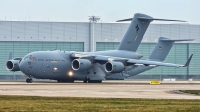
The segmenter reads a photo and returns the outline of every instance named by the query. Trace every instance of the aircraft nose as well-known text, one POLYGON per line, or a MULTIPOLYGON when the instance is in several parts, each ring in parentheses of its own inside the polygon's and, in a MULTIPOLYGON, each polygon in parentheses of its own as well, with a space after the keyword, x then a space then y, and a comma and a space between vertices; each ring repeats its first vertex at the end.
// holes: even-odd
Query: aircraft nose
POLYGON ((26 68, 25 61, 23 60, 21 60, 19 64, 19 67, 22 73, 23 72, 25 74, 26 74, 25 71, 26 73, 26 68))

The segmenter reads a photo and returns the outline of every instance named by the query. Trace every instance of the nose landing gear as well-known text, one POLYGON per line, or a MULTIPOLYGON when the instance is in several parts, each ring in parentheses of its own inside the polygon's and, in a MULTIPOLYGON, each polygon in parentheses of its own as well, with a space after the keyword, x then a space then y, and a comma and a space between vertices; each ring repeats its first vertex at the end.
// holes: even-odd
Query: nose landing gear
POLYGON ((26 81, 28 83, 32 83, 33 80, 31 78, 27 78, 26 81))

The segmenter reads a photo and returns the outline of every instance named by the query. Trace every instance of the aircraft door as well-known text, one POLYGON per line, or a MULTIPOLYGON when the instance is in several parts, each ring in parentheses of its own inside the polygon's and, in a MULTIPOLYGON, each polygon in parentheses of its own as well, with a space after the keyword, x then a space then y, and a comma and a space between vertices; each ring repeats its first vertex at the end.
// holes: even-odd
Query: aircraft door
POLYGON ((32 63, 31 62, 30 60, 27 64, 28 64, 28 70, 30 75, 35 74, 32 72, 34 72, 32 63))

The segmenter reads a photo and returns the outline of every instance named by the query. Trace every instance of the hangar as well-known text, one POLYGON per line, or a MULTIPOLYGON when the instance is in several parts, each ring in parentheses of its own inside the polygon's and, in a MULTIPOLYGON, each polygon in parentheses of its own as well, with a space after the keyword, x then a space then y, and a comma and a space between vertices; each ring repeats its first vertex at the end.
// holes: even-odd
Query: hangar
MULTIPOLYGON (((20 72, 11 72, 6 70, 5 64, 8 59, 10 51, 11 53, 12 51, 13 57, 24 57, 27 53, 35 51, 46 50, 54 50, 77 51, 86 51, 84 52, 95 50, 93 51, 111 50, 116 49, 119 44, 129 25, 129 23, 95 23, 95 24, 88 22, 60 22, 38 21, 0 21, 0 67, 0 79, 3 80, 5 79, 10 80, 16 80, 24 78, 23 74, 20 72)), ((177 68, 159 67, 142 73, 131 78, 138 79, 154 79, 171 78, 175 78, 178 80, 186 80, 190 78, 196 79, 200 79, 200 59, 200 25, 182 24, 151 24, 147 30, 137 52, 143 55, 143 59, 147 59, 150 54, 155 46, 157 42, 159 37, 166 37, 176 39, 195 39, 195 41, 184 42, 176 43, 172 48, 166 60, 167 62, 171 63, 184 64, 187 59, 189 58, 190 54, 194 54, 193 58, 189 67, 179 69, 177 68)))

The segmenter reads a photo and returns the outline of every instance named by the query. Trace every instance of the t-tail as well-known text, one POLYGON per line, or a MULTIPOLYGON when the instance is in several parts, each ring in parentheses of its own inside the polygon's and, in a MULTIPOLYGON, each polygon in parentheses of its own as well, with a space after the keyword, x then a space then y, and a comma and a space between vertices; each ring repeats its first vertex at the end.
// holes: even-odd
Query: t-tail
POLYGON ((161 19, 157 19, 147 15, 139 13, 136 13, 133 18, 126 19, 120 20, 119 20, 116 22, 131 21, 131 23, 121 42, 117 50, 121 50, 134 51, 134 53, 137 49, 142 40, 145 33, 151 21, 152 22, 153 20, 168 21, 175 21, 184 22, 186 21, 177 20, 161 19))
MULTIPOLYGON (((191 41, 195 39, 184 39, 174 40, 169 38, 161 37, 160 37, 157 44, 156 45, 153 51, 149 57, 148 61, 152 61, 156 62, 160 63, 158 62, 163 62, 167 56, 174 43, 174 42, 179 41, 191 41)), ((150 65, 148 66, 139 66, 135 68, 133 67, 135 66, 130 66, 128 70, 127 68, 128 72, 130 68, 131 69, 133 69, 130 71, 130 75, 126 77, 130 77, 138 74, 150 69, 157 67, 158 66, 150 65)), ((185 64, 185 65, 178 66, 177 64, 177 67, 185 67, 189 66, 190 62, 192 58, 193 54, 192 54, 185 64)), ((171 65, 173 65, 172 63, 171 65)))
POLYGON ((176 39, 174 40, 169 38, 161 37, 160 37, 157 44, 156 45, 154 49, 149 57, 148 61, 149 60, 156 61, 162 61, 160 62, 164 61, 168 54, 174 43, 174 42, 179 41, 192 41, 195 39, 176 39))

